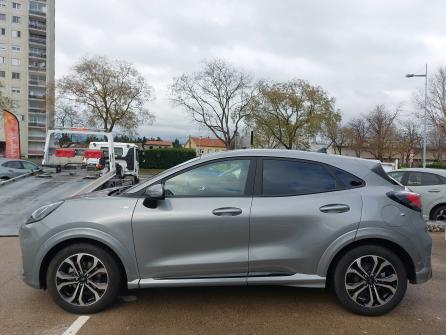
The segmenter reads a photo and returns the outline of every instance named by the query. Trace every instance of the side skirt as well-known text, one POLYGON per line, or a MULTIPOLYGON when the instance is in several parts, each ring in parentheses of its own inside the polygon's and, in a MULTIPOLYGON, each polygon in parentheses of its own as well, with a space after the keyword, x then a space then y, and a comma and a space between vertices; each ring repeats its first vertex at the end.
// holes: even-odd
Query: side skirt
POLYGON ((292 274, 294 275, 280 276, 265 276, 216 278, 201 278, 179 279, 157 279, 151 278, 136 280, 128 282, 128 289, 156 287, 176 287, 199 286, 233 286, 256 285, 278 285, 315 288, 325 288, 326 278, 317 275, 299 274, 292 274))

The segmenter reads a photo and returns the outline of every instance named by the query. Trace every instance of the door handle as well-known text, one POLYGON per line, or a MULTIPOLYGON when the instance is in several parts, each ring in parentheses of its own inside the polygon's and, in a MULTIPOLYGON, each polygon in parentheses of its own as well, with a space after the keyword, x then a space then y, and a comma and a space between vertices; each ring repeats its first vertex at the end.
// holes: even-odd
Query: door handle
POLYGON ((241 214, 242 212, 243 211, 239 208, 233 207, 221 207, 223 208, 218 208, 213 210, 212 213, 213 214, 217 216, 236 216, 241 214))
POLYGON ((428 192, 433 193, 438 193, 442 191, 438 189, 430 189, 432 190, 428 190, 428 192))
POLYGON ((325 205, 319 208, 320 211, 326 213, 340 213, 347 212, 351 209, 350 208, 348 205, 342 204, 327 204, 329 205, 325 205))

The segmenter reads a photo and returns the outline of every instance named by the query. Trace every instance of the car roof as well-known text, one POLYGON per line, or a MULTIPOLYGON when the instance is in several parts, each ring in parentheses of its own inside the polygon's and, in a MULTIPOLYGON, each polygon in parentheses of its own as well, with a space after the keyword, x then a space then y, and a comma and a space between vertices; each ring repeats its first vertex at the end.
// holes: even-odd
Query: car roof
POLYGON ((35 163, 25 160, 21 159, 7 158, 1 157, 0 159, 0 163, 6 162, 9 161, 20 161, 29 162, 35 164, 35 163))
POLYGON ((416 172, 421 172, 437 174, 442 176, 446 176, 446 170, 444 169, 426 168, 402 168, 404 169, 399 169, 389 172, 400 172, 398 171, 405 172, 411 172, 409 171, 416 172))
POLYGON ((202 156, 202 160, 212 160, 217 158, 236 157, 266 157, 287 158, 291 158, 315 161, 335 165, 343 166, 348 165, 357 166, 359 165, 363 167, 371 168, 380 163, 378 160, 373 160, 354 157, 306 151, 298 150, 270 149, 241 149, 239 150, 223 151, 212 153, 202 156))

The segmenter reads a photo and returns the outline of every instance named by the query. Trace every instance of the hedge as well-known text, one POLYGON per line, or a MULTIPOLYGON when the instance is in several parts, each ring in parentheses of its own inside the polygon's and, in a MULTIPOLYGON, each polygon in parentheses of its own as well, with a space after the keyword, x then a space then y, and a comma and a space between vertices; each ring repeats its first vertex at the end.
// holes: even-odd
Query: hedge
POLYGON ((444 169, 446 169, 446 163, 440 162, 432 162, 434 163, 430 163, 426 164, 426 168, 444 169))
POLYGON ((139 157, 139 164, 140 168, 151 169, 166 169, 196 157, 196 152, 194 149, 176 148, 166 148, 162 149, 153 149, 141 151, 139 157))

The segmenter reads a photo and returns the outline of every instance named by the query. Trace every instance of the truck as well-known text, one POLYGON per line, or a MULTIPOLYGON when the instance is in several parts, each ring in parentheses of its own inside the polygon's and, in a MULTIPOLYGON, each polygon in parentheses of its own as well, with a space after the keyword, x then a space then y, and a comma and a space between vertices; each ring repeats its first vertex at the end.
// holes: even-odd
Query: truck
POLYGON ((139 182, 138 149, 136 145, 128 145, 125 156, 116 157, 112 133, 103 131, 84 128, 69 128, 48 130, 46 137, 41 170, 29 173, 4 181, 0 181, 0 236, 13 236, 18 234, 18 229, 21 223, 26 220, 35 209, 58 200, 104 189, 108 192, 115 192, 121 188, 128 187, 139 182), (100 148, 90 147, 91 142, 101 143, 100 148), (92 158, 96 164, 87 164, 92 158))

